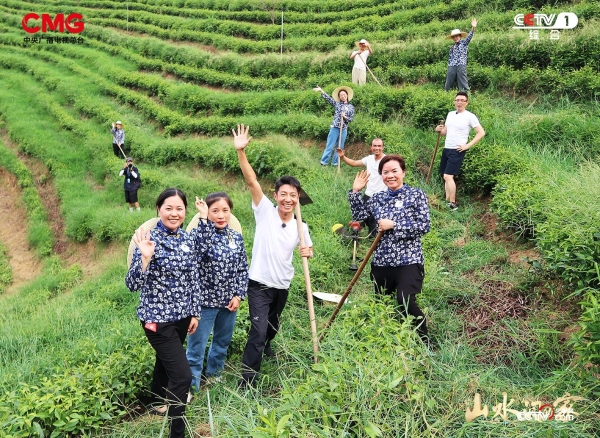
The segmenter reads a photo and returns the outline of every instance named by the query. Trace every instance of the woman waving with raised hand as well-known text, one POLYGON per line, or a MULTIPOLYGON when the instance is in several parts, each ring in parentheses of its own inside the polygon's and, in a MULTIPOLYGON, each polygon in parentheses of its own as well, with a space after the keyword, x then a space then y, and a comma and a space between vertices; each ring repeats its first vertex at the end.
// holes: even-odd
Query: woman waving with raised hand
POLYGON ((421 292, 424 276, 424 257, 420 238, 430 230, 430 218, 427 197, 421 189, 411 187, 404 183, 406 168, 404 159, 400 155, 390 154, 381 159, 378 170, 387 189, 374 194, 368 201, 364 201, 361 191, 369 180, 369 174, 364 170, 358 173, 354 181, 352 190, 348 194, 353 220, 364 220, 371 213, 378 223, 378 229, 383 235, 374 255, 371 265, 371 279, 375 282, 375 293, 394 296, 403 316, 412 315, 419 335, 426 344, 430 345, 425 317, 416 301, 416 294, 421 292))
POLYGON ((230 227, 231 211, 234 205, 228 195, 222 192, 208 194, 205 201, 197 198, 196 203, 200 218, 198 222, 197 234, 199 253, 200 300, 202 315, 198 329, 188 340, 186 355, 192 371, 192 382, 191 387, 194 392, 199 389, 204 367, 205 352, 209 336, 212 331, 212 341, 209 349, 204 373, 208 382, 214 382, 218 380, 222 371, 232 337, 238 309, 242 300, 246 297, 248 284, 248 263, 242 234, 230 227))
POLYGON ((130 267, 125 280, 127 287, 133 292, 140 291, 140 303, 137 309, 137 313, 146 336, 156 354, 151 390, 155 405, 155 412, 168 415, 171 425, 169 438, 184 438, 186 401, 192 377, 183 346, 186 335, 195 333, 201 314, 201 308, 199 300, 199 279, 198 275, 196 241, 194 234, 185 232, 181 227, 186 215, 187 200, 185 194, 176 188, 169 188, 161 193, 156 202, 156 206, 159 220, 154 228, 146 229, 142 226, 135 233, 133 240, 136 246, 130 267))

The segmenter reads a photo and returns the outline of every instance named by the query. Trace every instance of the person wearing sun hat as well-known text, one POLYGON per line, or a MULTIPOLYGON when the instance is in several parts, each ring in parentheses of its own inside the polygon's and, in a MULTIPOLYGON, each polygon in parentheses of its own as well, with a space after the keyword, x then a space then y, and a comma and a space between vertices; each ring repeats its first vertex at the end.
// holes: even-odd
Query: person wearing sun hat
POLYGON ((468 46, 473 36, 477 23, 477 19, 473 18, 471 22, 472 29, 467 36, 467 32, 461 32, 460 29, 455 29, 445 38, 455 41, 451 47, 449 53, 449 58, 448 67, 445 85, 445 90, 449 91, 457 81, 459 91, 469 91, 467 72, 467 64, 468 46))
POLYGON ((353 97, 353 91, 350 87, 344 86, 340 86, 334 90, 331 96, 326 93, 319 87, 312 88, 315 91, 320 92, 322 97, 335 108, 334 117, 331 124, 326 144, 325 150, 320 160, 321 166, 327 166, 332 158, 331 165, 338 166, 338 155, 334 152, 338 146, 342 149, 344 149, 348 126, 352 121, 355 114, 355 110, 353 105, 349 103, 353 97), (341 144, 339 140, 341 135, 341 144))
POLYGON ((374 53, 369 43, 366 39, 362 39, 357 42, 358 48, 359 50, 355 51, 354 50, 350 56, 350 59, 354 59, 354 65, 352 71, 352 83, 360 86, 364 85, 366 82, 367 60, 369 56, 374 53))
POLYGON ((121 158, 121 154, 125 154, 124 150, 125 134, 124 130, 122 128, 122 121, 116 121, 116 123, 112 123, 111 133, 113 137, 113 152, 116 157, 121 158))

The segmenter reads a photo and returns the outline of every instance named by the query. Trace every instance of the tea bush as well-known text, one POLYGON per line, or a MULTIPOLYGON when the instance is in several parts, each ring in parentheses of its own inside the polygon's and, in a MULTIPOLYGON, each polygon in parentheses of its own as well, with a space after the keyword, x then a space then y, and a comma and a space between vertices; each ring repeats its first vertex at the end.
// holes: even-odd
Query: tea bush
MULTIPOLYGON (((600 304, 598 298, 599 289, 592 289, 585 293, 581 303, 582 313, 578 321, 579 329, 571 338, 570 342, 579 356, 579 361, 586 366, 592 363, 594 371, 600 369, 600 304)), ((596 268, 597 279, 600 280, 600 270, 599 272, 597 263, 596 268)), ((592 377, 591 383, 595 383, 592 377)))
POLYGON ((133 402, 147 384, 146 381, 152 372, 151 358, 152 354, 142 338, 137 341, 124 343, 121 350, 102 357, 98 357, 92 362, 86 361, 75 367, 58 369, 49 376, 42 376, 33 384, 22 384, 17 388, 3 388, 4 396, 0 402, 0 423, 3 433, 14 437, 49 436, 53 437, 86 434, 98 429, 104 424, 126 414, 124 407, 133 402))
MULTIPOLYGON (((499 180, 505 181, 509 175, 521 175, 530 173, 532 170, 529 161, 521 154, 514 152, 503 145, 486 141, 484 136, 484 140, 469 150, 461 169, 461 179, 465 184, 465 188, 477 193, 488 194, 496 187, 495 195, 497 195, 503 190, 497 187, 499 180)), ((503 201, 498 200, 498 209, 503 210, 507 209, 507 205, 501 205, 503 201)))
POLYGON ((282 380, 281 404, 270 412, 262 412, 261 427, 266 428, 278 423, 292 436, 336 436, 341 433, 356 436, 389 436, 405 426, 405 419, 394 414, 409 406, 414 413, 425 400, 424 381, 428 368, 424 347, 409 322, 400 322, 395 306, 386 299, 369 296, 361 296, 357 303, 346 307, 332 326, 325 332, 318 363, 306 369, 301 368, 282 380))
POLYGON ((600 220, 600 210, 596 208, 600 200, 600 191, 595 183, 600 176, 600 167, 595 163, 590 163, 582 166, 578 171, 559 182, 549 182, 547 188, 553 195, 548 194, 544 204, 545 220, 536 225, 536 239, 537 245, 546 261, 548 269, 555 272, 568 282, 573 285, 577 293, 589 288, 598 289, 598 280, 597 263, 600 258, 600 232, 597 227, 600 220))
POLYGON ((536 226, 544 220, 546 216, 544 205, 546 197, 545 181, 541 174, 530 168, 530 172, 522 174, 498 175, 496 184, 492 191, 493 197, 491 207, 505 227, 513 230, 520 236, 529 238, 535 235, 536 226))

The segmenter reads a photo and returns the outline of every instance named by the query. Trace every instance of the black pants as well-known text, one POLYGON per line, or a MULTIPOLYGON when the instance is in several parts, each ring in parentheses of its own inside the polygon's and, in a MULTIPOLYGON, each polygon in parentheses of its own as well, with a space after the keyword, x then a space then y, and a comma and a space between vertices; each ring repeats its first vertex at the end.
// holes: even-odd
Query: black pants
POLYGON ((158 323, 156 332, 144 328, 146 336, 156 353, 156 359, 151 387, 152 394, 156 403, 162 404, 166 398, 168 405, 168 415, 171 425, 169 438, 177 438, 184 437, 185 429, 185 422, 184 418, 187 400, 187 394, 191 384, 192 376, 183 346, 186 336, 191 317, 188 317, 179 321, 166 323, 158 323))
POLYGON ((126 158, 122 155, 125 153, 125 144, 121 145, 121 149, 120 149, 118 144, 117 143, 113 143, 113 152, 116 157, 121 158, 126 158), (123 152, 122 154, 121 150, 122 148, 123 152))
POLYGON ((396 267, 382 267, 372 265, 370 277, 375 286, 375 293, 394 296, 399 306, 403 316, 412 315, 419 335, 427 344, 428 340, 428 333, 425 316, 419 307, 416 301, 416 294, 421 293, 424 276, 424 267, 420 264, 409 265, 396 267))
POLYGON ((250 279, 248 287, 249 314, 251 322, 251 328, 248 337, 247 343, 244 350, 242 361, 242 378, 248 382, 253 383, 257 376, 261 366, 263 353, 266 343, 271 341, 278 332, 280 321, 280 317, 285 306, 289 291, 286 289, 271 288, 250 279))
MULTIPOLYGON (((374 236, 377 234, 378 225, 377 221, 371 212, 369 215, 366 219, 363 220, 364 224, 368 227, 369 233, 369 235, 374 236)), ((365 203, 372 197, 365 195, 364 193, 363 198, 364 203, 365 203)))

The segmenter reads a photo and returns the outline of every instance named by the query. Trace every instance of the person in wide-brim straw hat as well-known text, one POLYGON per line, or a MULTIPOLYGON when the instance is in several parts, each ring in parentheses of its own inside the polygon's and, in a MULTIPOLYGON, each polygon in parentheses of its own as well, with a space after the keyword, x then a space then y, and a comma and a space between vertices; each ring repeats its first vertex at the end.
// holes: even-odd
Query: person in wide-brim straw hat
POLYGON ((342 90, 346 92, 347 99, 347 103, 351 101, 353 97, 353 89, 347 86, 341 86, 339 87, 338 87, 333 91, 331 96, 336 102, 340 102, 340 98, 339 94, 342 90))
POLYGON ((449 56, 448 67, 445 85, 445 90, 449 91, 457 81, 459 91, 469 91, 467 72, 467 64, 468 46, 474 34, 475 29, 477 25, 477 19, 473 18, 471 22, 472 28, 468 35, 459 29, 453 29, 446 39, 452 39, 455 43, 450 47, 449 56))
POLYGON ((331 160, 332 166, 337 166, 339 158, 337 153, 334 153, 335 147, 344 148, 348 125, 352 122, 355 112, 354 106, 348 102, 353 98, 353 90, 349 87, 345 86, 341 86, 336 88, 330 96, 319 87, 312 88, 315 91, 320 92, 322 97, 335 108, 334 118, 330 126, 330 130, 327 140, 325 150, 321 158, 320 162, 322 166, 327 166, 331 160))
POLYGON ((446 36, 446 39, 452 39, 456 36, 460 36, 462 38, 466 37, 468 35, 467 32, 461 32, 460 29, 455 29, 451 31, 450 35, 446 36))
POLYGON ((374 53, 369 43, 366 39, 362 39, 356 43, 358 50, 354 51, 350 54, 350 59, 354 59, 354 65, 352 71, 352 82, 357 85, 362 86, 366 84, 367 61, 368 57, 374 53))

